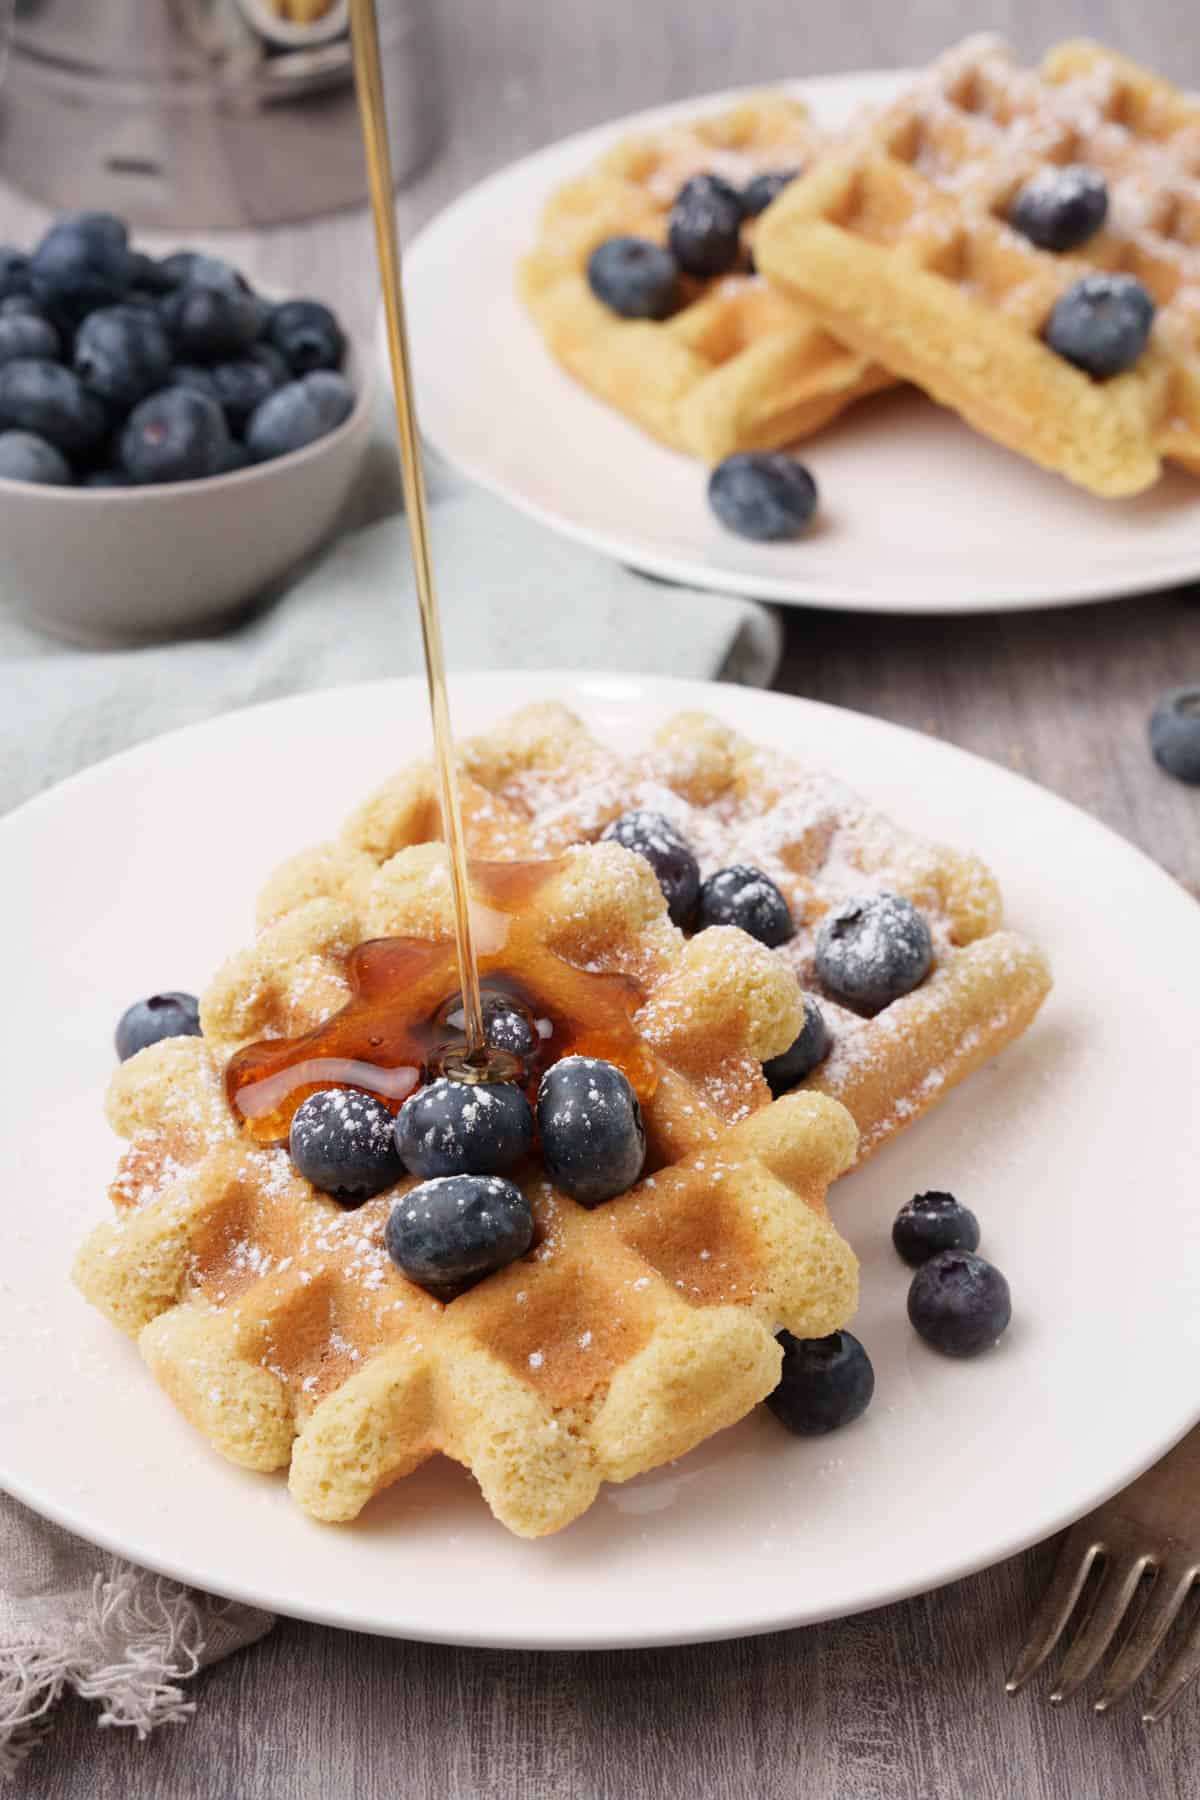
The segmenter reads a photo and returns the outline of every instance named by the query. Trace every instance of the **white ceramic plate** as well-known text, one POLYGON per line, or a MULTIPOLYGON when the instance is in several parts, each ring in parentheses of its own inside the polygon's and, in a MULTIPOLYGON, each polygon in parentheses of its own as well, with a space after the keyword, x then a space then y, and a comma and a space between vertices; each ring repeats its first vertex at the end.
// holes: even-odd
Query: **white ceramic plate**
MULTIPOLYGON (((716 107, 736 96, 717 95, 629 118, 553 145, 482 182, 438 216, 415 241, 406 260, 408 301, 423 428, 430 443, 459 471, 555 529, 638 568, 685 583, 799 604, 879 611, 963 612, 1054 605, 1148 591, 1200 576, 1200 486, 1173 470, 1152 490, 1132 500, 1105 502, 1088 496, 974 432, 910 388, 878 397, 853 408, 801 453, 817 475, 823 499, 819 528, 798 544, 757 546, 724 532, 708 511, 702 465, 661 447, 572 381, 552 360, 514 295, 516 262, 533 241, 542 204, 552 190, 585 168, 612 139, 677 115, 716 107)), ((908 77, 874 72, 796 83, 820 123, 840 126, 861 103, 887 100, 908 77)))
POLYGON ((1012 920, 1046 945, 1058 986, 1034 1031, 833 1195, 834 1214, 863 1259, 861 1332, 877 1367, 877 1398, 863 1421, 825 1441, 792 1440, 762 1410, 676 1465, 604 1492, 586 1517, 553 1539, 521 1543, 495 1524, 467 1475, 440 1459, 387 1492, 352 1527, 320 1527, 291 1504, 283 1481, 223 1464, 173 1410, 127 1343, 73 1291, 66 1276, 77 1242, 103 1215, 117 1148, 100 1116, 115 1020, 129 999, 157 987, 201 988, 219 959, 248 938, 255 889, 283 855, 330 832, 360 793, 395 761, 425 751, 425 702, 419 682, 342 690, 249 710, 158 740, 68 782, 0 823, 0 989, 5 997, 0 1113, 6 1172, 0 1241, 0 1483, 44 1513, 161 1571, 291 1614, 369 1631, 462 1643, 538 1647, 639 1645, 759 1632, 866 1608, 970 1572, 1049 1532, 1126 1481, 1178 1437, 1199 1411, 1200 1334, 1194 1031, 1200 1008, 1200 910, 1161 871, 1088 818, 1015 776, 935 741, 849 712, 734 687, 545 674, 484 675, 454 684, 458 728, 475 730, 527 700, 561 696, 615 742, 632 743, 675 708, 705 706, 745 731, 833 767, 905 821, 981 849, 1004 881, 1012 920), (982 1218, 985 1249, 1010 1276, 1017 1312, 1005 1341, 977 1362, 946 1362, 916 1340, 905 1319, 906 1272, 889 1245, 890 1222, 903 1200, 929 1186, 955 1190, 982 1218))

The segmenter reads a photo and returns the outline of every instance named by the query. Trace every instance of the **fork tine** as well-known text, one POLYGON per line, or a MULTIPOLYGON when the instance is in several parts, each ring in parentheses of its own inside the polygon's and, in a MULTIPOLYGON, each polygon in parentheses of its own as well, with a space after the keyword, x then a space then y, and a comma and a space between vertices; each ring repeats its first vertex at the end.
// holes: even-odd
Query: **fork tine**
POLYGON ((1095 1711, 1104 1712, 1125 1696, 1142 1675, 1172 1626, 1196 1577, 1196 1568, 1175 1563, 1160 1568, 1139 1618, 1108 1672, 1103 1690, 1095 1704, 1095 1711))
POLYGON ((1200 1619, 1190 1629, 1183 1644, 1170 1661, 1154 1688, 1142 1716, 1146 1723, 1157 1723, 1173 1707, 1187 1687, 1200 1672, 1200 1619))
POLYGON ((1104 1546, 1096 1537, 1093 1520, 1084 1519, 1070 1530, 1062 1544, 1051 1580, 1039 1604, 1029 1636, 1006 1681, 1006 1692, 1016 1694, 1034 1672, 1042 1666, 1058 1642, 1082 1591, 1094 1561, 1104 1546))
POLYGON ((1050 1695, 1051 1704, 1060 1704, 1072 1696, 1088 1678, 1108 1648, 1150 1563, 1149 1556, 1141 1555, 1112 1561, 1104 1575, 1093 1606, 1078 1635, 1065 1654, 1057 1682, 1050 1695))

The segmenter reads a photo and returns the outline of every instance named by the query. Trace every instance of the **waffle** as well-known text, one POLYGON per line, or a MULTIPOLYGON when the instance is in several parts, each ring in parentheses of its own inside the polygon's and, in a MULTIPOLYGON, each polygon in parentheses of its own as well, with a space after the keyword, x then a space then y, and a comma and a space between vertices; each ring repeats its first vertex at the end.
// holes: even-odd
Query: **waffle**
POLYGON ((1019 70, 998 40, 975 37, 941 60, 915 88, 789 187, 761 221, 755 256, 772 283, 858 350, 918 385, 996 440, 1100 496, 1132 495, 1156 481, 1165 457, 1200 472, 1200 108, 1130 61, 1096 45, 1069 42, 1050 52, 1038 73, 1019 70), (1144 282, 1158 308, 1150 344, 1133 368, 1108 381, 1097 382, 1046 347, 1040 334, 1059 295, 1080 277, 1101 270, 1128 272, 1144 282), (1039 249, 1005 223, 1012 196, 1039 170, 1065 163, 1087 163, 1104 174, 1110 190, 1109 220, 1079 251, 1061 255, 1039 249))
MULTIPOLYGON (((521 942, 521 969, 633 977, 642 997, 632 1024, 656 1079, 644 1097, 648 1172, 631 1191, 593 1212, 575 1205, 533 1165, 517 1173, 537 1219, 532 1252, 445 1305, 408 1282, 387 1257, 382 1238, 391 1202, 411 1180, 349 1212, 312 1189, 280 1147, 260 1146, 236 1126, 222 1082, 227 1056, 251 1040, 298 1034, 323 1021, 347 999, 345 956, 354 945, 380 934, 451 938, 450 884, 441 845, 416 842, 434 823, 431 785, 416 771, 365 812, 344 842, 295 862, 267 889, 264 930, 219 972, 202 1001, 203 1038, 168 1039, 121 1066, 110 1087, 109 1120, 129 1142, 111 1191, 116 1215, 83 1245, 74 1274, 84 1293, 131 1336, 165 1390, 219 1452, 253 1470, 289 1469, 293 1497, 319 1520, 351 1520, 374 1494, 441 1451, 470 1468, 498 1520, 524 1537, 554 1531, 587 1509, 603 1480, 621 1481, 678 1455, 743 1415, 779 1381, 778 1324, 810 1337, 844 1325, 857 1303, 857 1263, 825 1214, 825 1187, 854 1160, 856 1132, 845 1108, 817 1093, 770 1100, 759 1061, 787 1045, 803 1019, 790 971, 766 949, 729 927, 687 941, 668 921, 658 885, 646 863, 613 843, 570 850, 514 920, 490 910, 480 944, 521 942)), ((466 804, 477 846, 494 803, 469 782, 466 804)))
MULTIPOLYGON (((576 379, 664 443, 712 463, 737 450, 776 448, 809 436, 858 397, 887 385, 890 379, 861 355, 848 351, 812 320, 807 311, 746 271, 687 285, 687 304, 664 323, 623 320, 593 296, 585 270, 592 249, 609 237, 628 234, 664 241, 671 204, 684 181, 704 171, 743 186, 755 173, 808 164, 822 143, 800 102, 765 92, 717 116, 674 125, 618 143, 590 171, 555 193, 545 207, 538 244, 522 263, 519 284, 524 302, 553 355, 576 379)), ((753 244, 758 221, 748 221, 743 233, 753 244)))

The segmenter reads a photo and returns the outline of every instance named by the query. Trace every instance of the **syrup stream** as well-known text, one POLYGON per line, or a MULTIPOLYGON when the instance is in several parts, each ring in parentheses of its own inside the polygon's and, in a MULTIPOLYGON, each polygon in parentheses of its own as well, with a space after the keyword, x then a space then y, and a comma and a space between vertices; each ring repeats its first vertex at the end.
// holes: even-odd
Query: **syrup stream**
POLYGON ((445 838, 450 863, 458 967, 464 1005, 467 1052, 461 1076, 485 1077, 490 1066, 484 1031, 479 975, 472 934, 466 852, 456 780, 440 620, 433 575, 426 498, 413 394, 394 207, 394 191, 375 0, 350 0, 351 30, 359 108, 375 230, 400 448, 403 488, 417 588, 445 838))

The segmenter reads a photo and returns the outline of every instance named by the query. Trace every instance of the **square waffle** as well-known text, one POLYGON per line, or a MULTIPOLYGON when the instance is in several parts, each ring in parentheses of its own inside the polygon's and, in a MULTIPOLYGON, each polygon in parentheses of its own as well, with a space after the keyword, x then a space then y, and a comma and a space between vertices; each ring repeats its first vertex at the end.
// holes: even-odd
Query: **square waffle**
MULTIPOLYGON (((319 1520, 351 1520, 371 1496, 441 1451, 470 1468, 498 1520, 525 1537, 559 1529, 589 1506, 602 1480, 621 1481, 680 1454, 748 1411, 779 1381, 778 1324, 810 1337, 841 1327, 857 1304, 857 1263, 825 1214, 825 1188, 853 1161, 857 1133, 846 1110, 819 1093, 771 1100, 759 1064, 792 1041, 803 1007, 787 966, 738 930, 720 927, 689 941, 671 924, 650 866, 614 843, 570 850, 516 908, 491 898, 479 929, 482 972, 516 956, 536 995, 600 976, 637 983, 632 1029, 653 1078, 642 1089, 648 1151, 645 1176, 627 1193, 591 1212, 553 1188, 539 1164, 515 1171, 537 1219, 532 1251, 445 1305, 408 1281, 387 1256, 382 1235, 391 1204, 411 1179, 348 1212, 303 1180, 280 1145, 260 1142, 234 1119, 224 1079, 228 1057, 250 1042, 294 1036, 320 1026, 348 1000, 347 953, 381 935, 451 941, 453 912, 443 848, 427 842, 437 811, 423 770, 392 785, 339 844, 293 862, 267 890, 261 934, 217 974, 202 1002, 203 1037, 162 1041, 122 1065, 110 1086, 109 1120, 129 1142, 111 1191, 116 1217, 93 1232, 78 1256, 74 1277, 85 1294, 131 1336, 167 1393, 215 1447, 239 1465, 266 1471, 289 1465, 293 1497, 319 1520)), ((502 808, 481 786, 467 782, 467 809, 477 849, 502 808)), ((529 851, 514 819, 508 849, 529 851)))
MULTIPOLYGON (((687 283, 688 302, 664 323, 621 319, 592 294, 585 274, 589 255, 606 238, 628 234, 664 242, 671 205, 685 181, 700 173, 714 173, 741 187, 756 173, 808 165, 823 143, 799 101, 765 92, 715 116, 673 125, 619 142, 590 171, 553 194, 544 211, 538 243, 521 264, 519 287, 527 308, 553 355, 578 380, 667 445, 714 463, 733 451, 781 447, 811 434, 859 396, 889 384, 889 378, 864 357, 841 346, 801 307, 748 271, 687 283)), ((746 221, 744 236, 753 244, 758 221, 746 221)))
POLYGON ((856 349, 918 385, 990 436, 1100 496, 1132 495, 1155 482, 1165 457, 1200 472, 1200 109, 1161 79, 1098 45, 1068 42, 1049 53, 1038 73, 1018 69, 1001 42, 973 37, 938 62, 918 85, 786 190, 761 220, 755 255, 772 283, 856 349), (1150 344, 1131 370, 1097 382, 1048 348, 1040 335, 1057 300, 1078 278, 1102 270, 1136 275, 1157 303, 1150 344), (1005 222, 1014 193, 1041 170, 1076 162, 1102 173, 1111 193, 1104 228, 1069 255, 1039 249, 1005 222))

